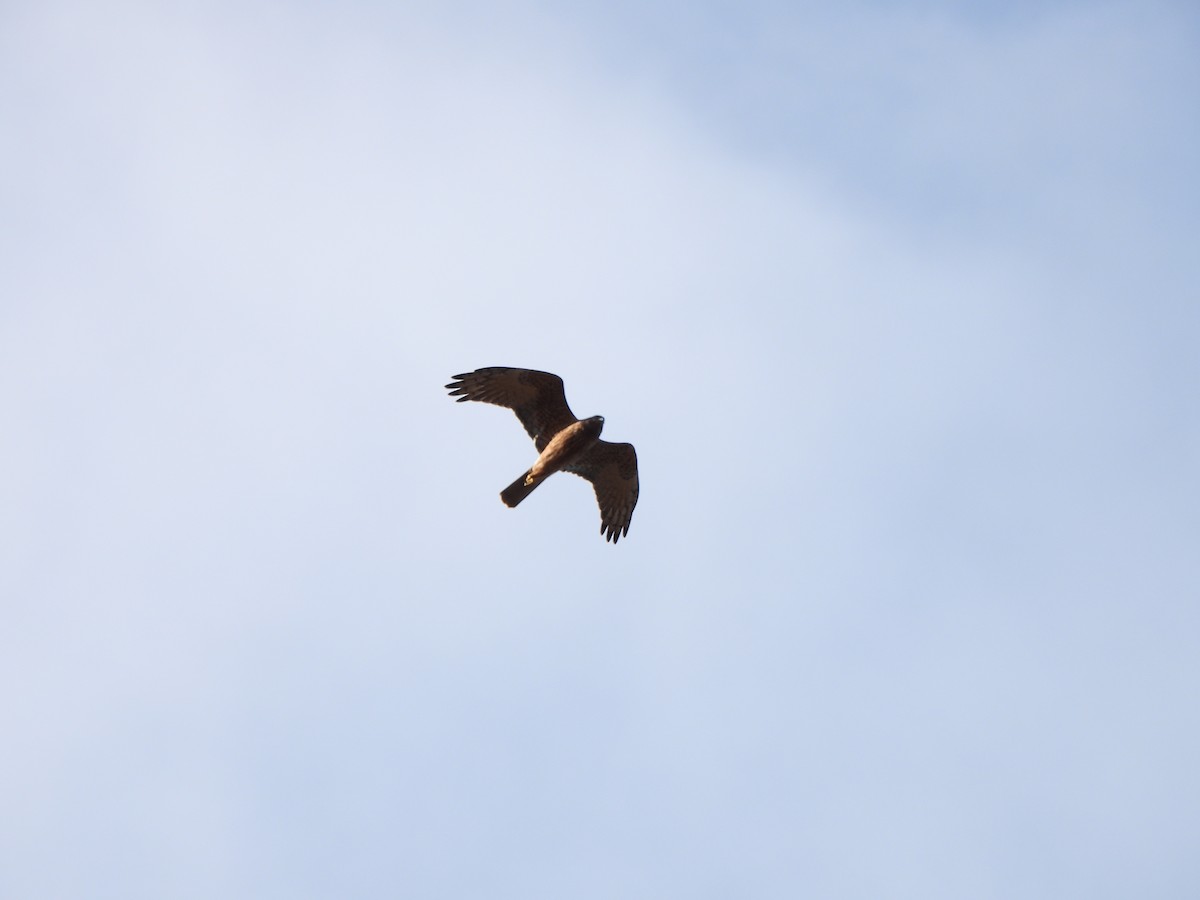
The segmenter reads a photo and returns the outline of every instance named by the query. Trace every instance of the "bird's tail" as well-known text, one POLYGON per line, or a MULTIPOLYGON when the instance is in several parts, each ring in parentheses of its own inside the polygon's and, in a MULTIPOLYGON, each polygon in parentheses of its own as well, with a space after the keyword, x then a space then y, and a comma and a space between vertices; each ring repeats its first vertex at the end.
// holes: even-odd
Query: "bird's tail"
POLYGON ((537 487, 540 482, 527 483, 527 478, 533 470, 529 469, 500 493, 502 501, 509 507, 515 507, 537 487))

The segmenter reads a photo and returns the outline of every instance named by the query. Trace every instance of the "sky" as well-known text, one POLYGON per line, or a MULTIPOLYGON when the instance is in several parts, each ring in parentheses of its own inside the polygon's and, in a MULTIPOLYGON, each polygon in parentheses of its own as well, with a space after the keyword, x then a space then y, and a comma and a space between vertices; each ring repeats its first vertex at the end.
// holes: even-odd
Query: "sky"
POLYGON ((1188 2, 548 3, 209 2, 12 2, 0 6, 0 874, 0 896, 18 898, 1010 898, 1192 898, 1200 891, 1200 254, 1200 17, 1188 2), (576 415, 605 415, 605 437, 637 446, 642 491, 627 538, 606 544, 589 484, 563 474, 511 511, 496 494, 533 461, 533 447, 508 410, 451 401, 443 387, 454 374, 496 364, 557 372, 576 415))

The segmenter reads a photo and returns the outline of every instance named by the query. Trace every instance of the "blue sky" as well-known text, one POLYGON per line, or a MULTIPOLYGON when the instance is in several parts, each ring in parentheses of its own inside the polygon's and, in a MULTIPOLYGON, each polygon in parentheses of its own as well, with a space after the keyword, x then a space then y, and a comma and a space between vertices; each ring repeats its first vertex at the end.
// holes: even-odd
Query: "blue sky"
POLYGON ((18 897, 1193 897, 1200 888, 1200 653, 1200 415, 1198 16, 1187 3, 523 4, 91 4, 9 3, 0 14, 0 418, 0 895, 18 897), (627 540, 606 545, 588 484, 561 476, 511 511, 496 496, 532 459, 532 447, 509 412, 445 397, 450 375, 489 364, 557 371, 576 414, 605 414, 607 438, 637 445, 643 492, 627 540))

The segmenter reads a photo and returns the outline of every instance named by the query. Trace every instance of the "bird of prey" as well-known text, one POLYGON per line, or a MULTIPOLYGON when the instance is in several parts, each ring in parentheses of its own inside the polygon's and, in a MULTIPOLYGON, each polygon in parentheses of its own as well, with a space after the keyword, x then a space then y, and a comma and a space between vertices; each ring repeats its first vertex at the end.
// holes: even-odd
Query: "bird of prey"
POLYGON ((540 455, 531 467, 500 493, 501 498, 508 507, 515 507, 551 474, 561 470, 581 476, 593 484, 601 515, 601 533, 614 544, 627 533, 639 491, 636 452, 630 443, 613 443, 599 439, 605 419, 597 415, 579 421, 566 402, 562 378, 547 372, 509 367, 488 367, 454 376, 456 380, 446 386, 459 402, 471 400, 489 403, 512 409, 534 442, 540 455))

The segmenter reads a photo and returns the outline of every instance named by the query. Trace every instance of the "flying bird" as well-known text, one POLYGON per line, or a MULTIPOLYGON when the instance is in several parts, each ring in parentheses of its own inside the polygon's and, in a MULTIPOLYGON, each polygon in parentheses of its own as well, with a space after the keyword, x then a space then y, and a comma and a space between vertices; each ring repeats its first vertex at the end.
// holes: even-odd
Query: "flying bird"
POLYGON ((549 476, 558 471, 564 471, 581 476, 593 484, 601 515, 601 533, 614 544, 627 533, 639 491, 636 452, 631 444, 610 442, 599 439, 605 419, 600 415, 578 420, 567 405, 562 379, 550 373, 534 370, 504 367, 488 367, 454 376, 456 380, 446 386, 458 402, 479 401, 512 409, 534 442, 539 455, 531 467, 500 493, 501 499, 508 507, 515 507, 549 476))

